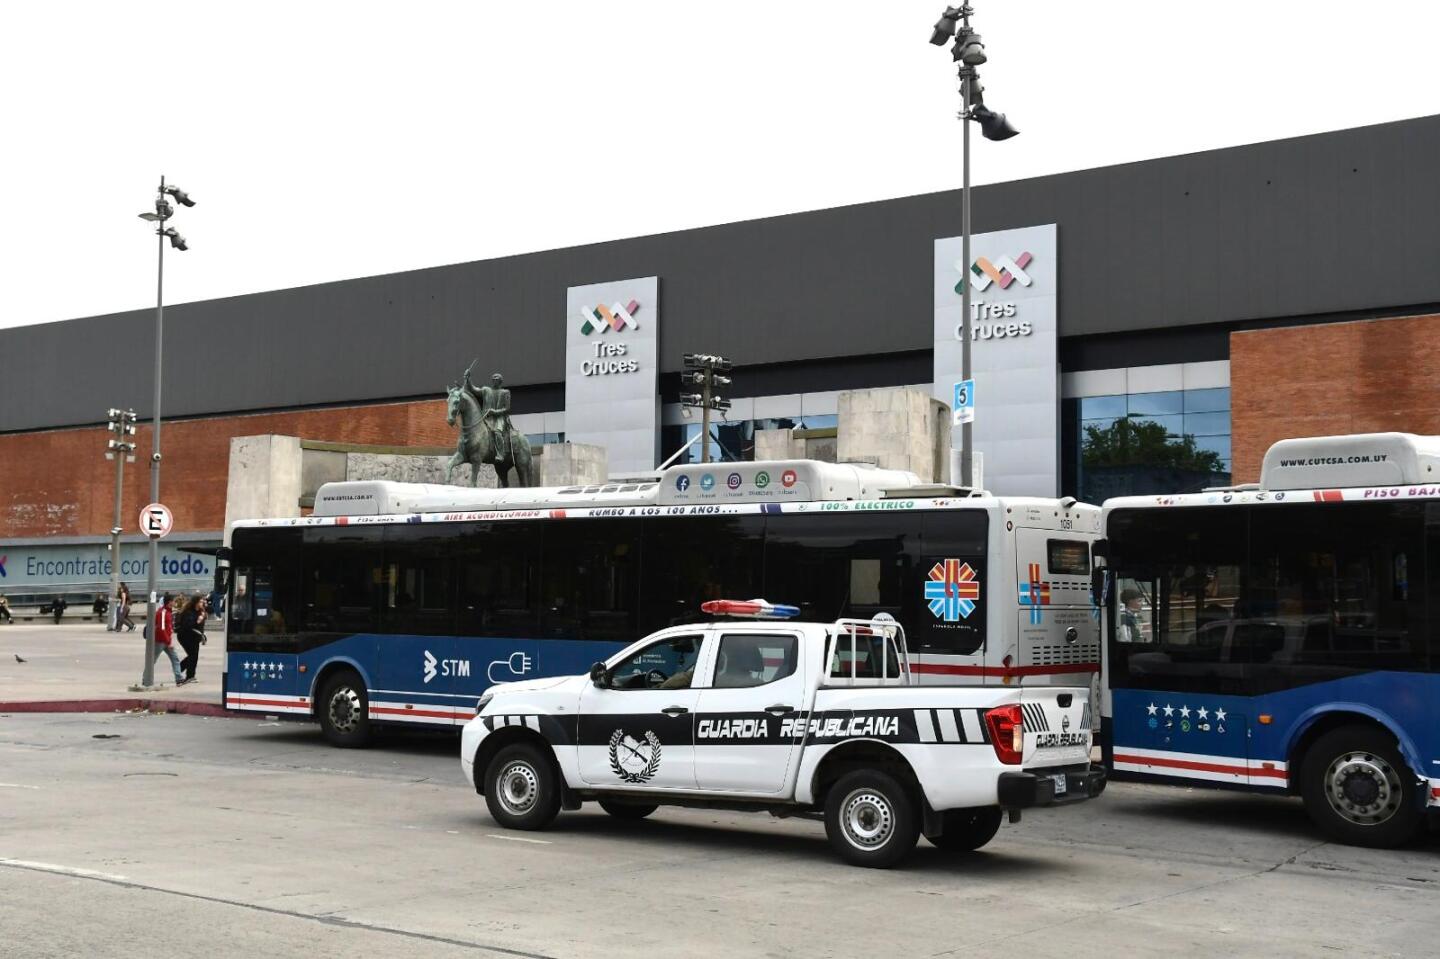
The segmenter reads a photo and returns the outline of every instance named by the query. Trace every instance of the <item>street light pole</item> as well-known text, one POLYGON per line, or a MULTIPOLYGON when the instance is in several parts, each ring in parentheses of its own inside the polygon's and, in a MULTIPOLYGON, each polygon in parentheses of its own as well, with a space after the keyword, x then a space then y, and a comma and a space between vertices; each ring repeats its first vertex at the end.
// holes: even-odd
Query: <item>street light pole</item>
MULTIPOLYGON (((961 325, 962 353, 962 381, 972 381, 972 308, 971 285, 974 274, 971 247, 970 121, 978 122, 984 137, 991 140, 1005 140, 1017 134, 1004 115, 996 113, 984 105, 977 67, 988 60, 980 35, 969 25, 973 9, 967 2, 958 7, 948 7, 933 28, 930 43, 942 47, 953 37, 953 59, 958 65, 962 99, 961 118, 963 129, 962 166, 962 321, 961 325)), ((961 424, 961 485, 974 488, 973 453, 973 422, 968 419, 961 424)))
POLYGON ((114 627, 119 632, 120 616, 120 605, 118 600, 121 553, 120 537, 123 530, 122 516, 124 464, 133 461, 134 444, 128 440, 134 432, 135 414, 133 410, 110 409, 109 414, 109 430, 116 435, 107 444, 107 458, 115 458, 116 464, 114 513, 111 534, 111 557, 110 597, 115 603, 114 627))
MULTIPOLYGON (((970 133, 971 89, 974 72, 973 67, 961 66, 963 148, 962 153, 962 368, 961 380, 967 382, 972 381, 972 321, 971 288, 972 284, 970 158, 970 133)), ((973 455, 973 420, 967 419, 961 424, 961 483, 968 488, 974 488, 973 455)))
MULTIPOLYGON (((160 503, 161 431, 162 373, 163 351, 163 274, 164 252, 166 238, 162 221, 158 233, 157 301, 155 335, 153 408, 152 413, 152 453, 150 467, 150 503, 160 503)), ((147 627, 144 632, 145 657, 142 678, 142 686, 153 687, 158 602, 157 589, 158 539, 153 536, 148 536, 147 580, 147 627)), ((157 213, 164 202, 165 180, 161 175, 157 213)))
MULTIPOLYGON (((157 298, 154 373, 154 390, 152 418, 151 503, 160 502, 162 367, 163 359, 163 268, 166 239, 175 248, 184 252, 188 247, 184 238, 174 229, 165 225, 174 212, 169 197, 188 207, 196 205, 184 191, 171 183, 168 187, 162 174, 153 213, 141 213, 140 218, 157 224, 158 259, 157 272, 157 298)), ((157 583, 159 550, 157 537, 149 535, 147 577, 147 622, 142 687, 153 687, 156 637, 154 628, 159 599, 157 583)))

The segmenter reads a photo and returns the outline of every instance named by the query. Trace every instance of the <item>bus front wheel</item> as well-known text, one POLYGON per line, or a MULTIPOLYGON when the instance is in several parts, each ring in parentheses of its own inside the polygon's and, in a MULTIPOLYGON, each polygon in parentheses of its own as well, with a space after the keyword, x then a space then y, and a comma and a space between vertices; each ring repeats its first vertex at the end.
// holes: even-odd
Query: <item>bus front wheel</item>
POLYGON ((347 669, 336 673, 325 681, 316 708, 324 736, 332 745, 343 748, 361 748, 371 743, 371 727, 368 715, 368 698, 364 682, 356 672, 347 669))
POLYGON ((1417 778, 1400 755, 1393 734, 1366 726, 1345 726, 1323 734, 1305 754, 1301 771, 1301 792, 1307 812, 1319 828, 1333 840, 1352 845, 1379 848, 1395 847, 1412 839, 1418 832, 1424 817, 1424 800, 1418 791, 1417 778))

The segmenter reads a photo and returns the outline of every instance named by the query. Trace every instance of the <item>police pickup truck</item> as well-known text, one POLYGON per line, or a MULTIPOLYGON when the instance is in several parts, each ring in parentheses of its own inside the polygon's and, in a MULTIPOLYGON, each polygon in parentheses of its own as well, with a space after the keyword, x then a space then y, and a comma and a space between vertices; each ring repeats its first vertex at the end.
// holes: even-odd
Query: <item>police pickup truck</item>
POLYGON ((642 819, 662 804, 768 811, 775 816, 823 815, 829 841, 842 858, 856 865, 887 868, 912 850, 920 833, 943 850, 976 850, 994 837, 1006 812, 1014 822, 1023 808, 1082 801, 1102 792, 1104 772, 1090 764, 1092 714, 1088 688, 920 685, 912 678, 903 630, 894 619, 783 622, 799 610, 760 600, 703 603, 703 611, 730 619, 662 629, 591 668, 589 675, 520 681, 491 688, 462 732, 462 766, 498 824, 533 831, 591 799, 618 819, 642 819))

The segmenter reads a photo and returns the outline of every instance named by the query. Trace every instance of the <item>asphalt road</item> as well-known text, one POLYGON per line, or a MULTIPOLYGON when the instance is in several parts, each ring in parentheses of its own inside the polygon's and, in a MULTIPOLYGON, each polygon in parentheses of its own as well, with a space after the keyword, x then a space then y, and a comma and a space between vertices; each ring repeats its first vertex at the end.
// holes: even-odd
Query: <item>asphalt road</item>
POLYGON ((332 750, 309 726, 180 716, 71 714, 0 717, 0 953, 8 957, 200 954, 210 957, 591 956, 1196 956, 1421 955, 1440 937, 1440 838, 1394 853, 1327 845, 1314 836, 1297 802, 1276 798, 1119 784, 1097 802, 1028 815, 979 854, 956 858, 922 844, 902 868, 884 872, 847 867, 832 857, 819 824, 743 814, 664 810, 643 823, 623 824, 597 811, 565 814, 548 833, 519 835, 498 829, 462 778, 451 738, 406 737, 364 752, 332 750))

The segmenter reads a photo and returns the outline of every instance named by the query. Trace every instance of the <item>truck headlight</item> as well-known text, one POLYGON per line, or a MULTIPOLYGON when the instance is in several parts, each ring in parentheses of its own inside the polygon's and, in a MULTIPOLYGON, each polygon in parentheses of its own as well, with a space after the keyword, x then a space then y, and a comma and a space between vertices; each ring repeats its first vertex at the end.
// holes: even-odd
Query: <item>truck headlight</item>
POLYGON ((494 692, 486 692, 481 696, 477 702, 474 714, 479 715, 489 703, 494 699, 494 692))

